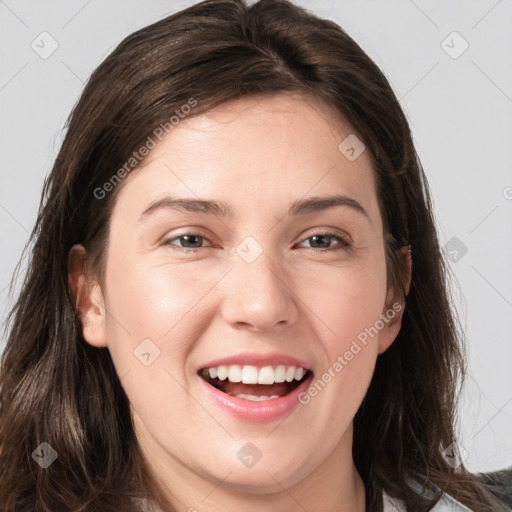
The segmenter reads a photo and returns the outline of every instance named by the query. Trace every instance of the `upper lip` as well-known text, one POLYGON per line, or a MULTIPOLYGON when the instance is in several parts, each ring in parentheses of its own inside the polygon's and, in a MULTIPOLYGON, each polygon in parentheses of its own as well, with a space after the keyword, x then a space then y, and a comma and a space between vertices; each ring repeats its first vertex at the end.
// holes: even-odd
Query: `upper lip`
POLYGON ((240 353, 235 355, 229 356, 211 361, 200 366, 199 370, 206 368, 211 368, 221 366, 238 365, 242 366, 247 365, 251 365, 259 367, 280 365, 300 367, 310 371, 310 365, 304 361, 292 356, 276 353, 263 354, 251 353, 240 353))

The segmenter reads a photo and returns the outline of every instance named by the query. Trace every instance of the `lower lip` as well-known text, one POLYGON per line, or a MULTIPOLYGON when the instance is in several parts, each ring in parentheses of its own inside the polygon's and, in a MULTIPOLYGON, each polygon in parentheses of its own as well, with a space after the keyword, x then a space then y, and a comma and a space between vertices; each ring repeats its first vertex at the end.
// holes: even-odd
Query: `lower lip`
POLYGON ((298 396, 308 388, 312 379, 313 375, 309 377, 291 392, 279 398, 272 399, 261 401, 252 401, 239 398, 224 393, 208 383, 198 375, 198 377, 209 394, 218 406, 226 412, 241 420, 254 423, 266 423, 280 420, 287 416, 301 404, 298 396))

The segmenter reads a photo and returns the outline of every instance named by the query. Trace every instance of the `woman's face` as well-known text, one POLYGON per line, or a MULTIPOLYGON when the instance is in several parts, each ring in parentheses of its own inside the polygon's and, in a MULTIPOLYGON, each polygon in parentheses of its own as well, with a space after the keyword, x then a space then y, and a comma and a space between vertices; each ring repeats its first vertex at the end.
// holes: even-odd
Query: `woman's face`
POLYGON ((313 485, 316 475, 327 468, 352 467, 352 421, 370 383, 377 355, 389 346, 399 330, 398 309, 387 292, 383 228, 370 156, 350 137, 339 150, 340 143, 353 132, 341 124, 323 104, 307 98, 281 96, 237 99, 199 116, 182 119, 123 184, 112 213, 103 288, 93 289, 91 307, 85 314, 84 335, 91 345, 108 347, 132 408, 137 435, 148 459, 162 479, 176 482, 177 475, 189 482, 205 482, 205 493, 221 480, 224 487, 265 494, 306 481, 313 485), (311 198, 344 198, 331 206, 311 198))

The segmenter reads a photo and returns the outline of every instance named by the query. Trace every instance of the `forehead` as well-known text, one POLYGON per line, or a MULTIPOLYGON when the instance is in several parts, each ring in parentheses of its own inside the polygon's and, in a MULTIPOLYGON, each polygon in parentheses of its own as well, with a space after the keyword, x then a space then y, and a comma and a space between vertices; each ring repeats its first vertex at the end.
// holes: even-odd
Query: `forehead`
POLYGON ((204 113, 181 120, 151 151, 142 164, 127 179, 123 186, 120 200, 142 207, 143 203, 165 194, 202 198, 214 198, 233 206, 235 212, 243 213, 273 206, 286 206, 299 198, 337 193, 348 194, 364 204, 371 215, 376 206, 376 193, 374 173, 370 155, 365 151, 352 162, 340 149, 340 145, 346 138, 355 136, 350 126, 330 107, 316 98, 282 94, 274 96, 245 97, 226 102, 204 113))
MULTIPOLYGON (((213 136, 219 149, 228 137, 230 142, 242 144, 245 151, 250 152, 253 145, 257 143, 266 143, 270 146, 286 142, 286 148, 295 149, 299 146, 311 151, 323 140, 323 145, 337 144, 353 131, 336 110, 314 96, 294 94, 260 95, 250 96, 229 100, 199 115, 186 117, 165 137, 154 153, 155 158, 165 152, 168 146, 175 146, 182 141, 188 143, 211 142, 213 136)), ((234 152, 224 155, 226 158, 242 156, 234 152)), ((193 144, 191 150, 197 149, 193 144)))

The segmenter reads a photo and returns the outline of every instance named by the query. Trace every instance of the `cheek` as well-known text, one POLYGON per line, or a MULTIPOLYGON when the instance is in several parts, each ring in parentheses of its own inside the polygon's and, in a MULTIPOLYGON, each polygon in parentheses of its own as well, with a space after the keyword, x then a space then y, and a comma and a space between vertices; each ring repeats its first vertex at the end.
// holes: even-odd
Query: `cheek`
POLYGON ((326 267, 310 276, 307 272, 302 274, 303 294, 308 307, 313 311, 318 325, 317 331, 323 353, 321 369, 315 376, 315 380, 304 398, 305 402, 318 400, 322 414, 329 415, 329 421, 336 421, 342 432, 346 423, 356 412, 370 383, 378 353, 378 340, 381 324, 380 320, 386 295, 386 284, 385 263, 383 256, 335 269, 326 267))
MULTIPOLYGON (((108 291, 108 325, 109 349, 122 384, 132 406, 142 418, 150 418, 157 430, 176 432, 183 428, 179 415, 172 414, 175 410, 187 411, 188 419, 197 413, 183 387, 187 387, 187 357, 206 327, 206 315, 199 315, 200 300, 219 277, 210 279, 203 274, 198 278, 192 278, 190 272, 183 271, 179 266, 162 265, 153 267, 143 266, 136 261, 113 257, 106 284, 108 291)), ((196 423, 201 426, 207 420, 201 416, 196 423)))
POLYGON ((374 325, 383 311, 386 295, 386 274, 384 258, 373 257, 366 260, 354 261, 335 267, 328 265, 301 269, 297 283, 298 295, 313 314, 320 325, 319 337, 325 341, 331 357, 336 352, 342 350, 362 332, 374 325))
POLYGON ((173 350, 179 350, 181 338, 187 337, 186 333, 195 327, 201 319, 198 313, 202 305, 201 300, 207 293, 218 279, 219 271, 213 269, 209 272, 195 267, 193 271, 183 265, 160 265, 154 267, 124 260, 111 269, 107 285, 109 292, 109 303, 117 322, 110 322, 112 328, 118 333, 121 322, 135 343, 147 338, 155 340, 173 339, 173 350))

